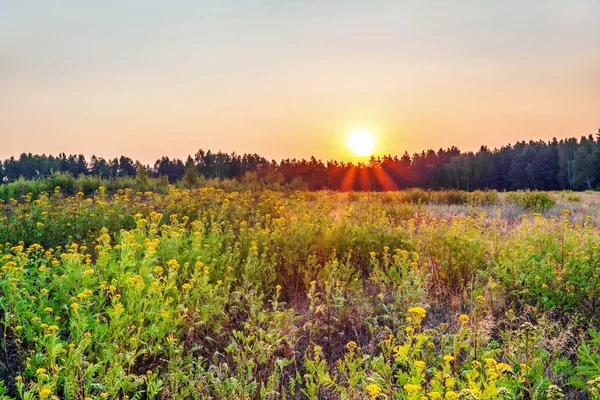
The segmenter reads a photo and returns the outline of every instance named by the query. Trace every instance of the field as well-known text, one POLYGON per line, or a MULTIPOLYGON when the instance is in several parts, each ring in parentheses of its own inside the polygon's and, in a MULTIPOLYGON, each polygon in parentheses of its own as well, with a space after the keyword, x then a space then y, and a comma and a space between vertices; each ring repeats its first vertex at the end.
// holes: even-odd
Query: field
POLYGON ((165 185, 160 191, 108 190, 103 187, 73 194, 60 188, 0 202, 0 318, 2 322, 0 357, 0 397, 23 399, 457 399, 600 399, 600 227, 600 196, 593 193, 567 193, 427 192, 420 190, 384 193, 349 193, 231 188, 183 189, 165 185))

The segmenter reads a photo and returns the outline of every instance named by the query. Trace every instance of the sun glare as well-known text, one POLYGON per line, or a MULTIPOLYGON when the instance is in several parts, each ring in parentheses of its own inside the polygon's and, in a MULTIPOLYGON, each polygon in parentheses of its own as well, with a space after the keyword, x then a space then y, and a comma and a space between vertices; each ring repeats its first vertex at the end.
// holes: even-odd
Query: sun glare
POLYGON ((373 134, 371 132, 364 130, 359 130, 361 131, 356 131, 351 134, 348 143, 349 148, 353 151, 355 155, 360 156, 367 156, 372 154, 375 142, 373 134))

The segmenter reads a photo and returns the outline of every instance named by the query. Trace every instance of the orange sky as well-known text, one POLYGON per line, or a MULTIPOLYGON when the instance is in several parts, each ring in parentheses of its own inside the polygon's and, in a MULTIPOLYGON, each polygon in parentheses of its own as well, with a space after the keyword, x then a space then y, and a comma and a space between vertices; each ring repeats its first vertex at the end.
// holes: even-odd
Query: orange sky
POLYGON ((39 1, 0 4, 0 159, 24 152, 55 154, 62 152, 111 157, 123 154, 152 164, 159 156, 184 157, 200 148, 240 153, 255 152, 272 159, 315 156, 324 159, 355 159, 346 147, 347 134, 358 127, 372 130, 377 138, 376 153, 399 153, 455 145, 464 150, 476 150, 483 144, 494 147, 519 140, 559 138, 594 134, 600 126, 600 2, 594 0, 513 2, 464 0, 296 1, 183 1, 174 6, 162 1, 105 1, 92 5, 77 1, 39 1))

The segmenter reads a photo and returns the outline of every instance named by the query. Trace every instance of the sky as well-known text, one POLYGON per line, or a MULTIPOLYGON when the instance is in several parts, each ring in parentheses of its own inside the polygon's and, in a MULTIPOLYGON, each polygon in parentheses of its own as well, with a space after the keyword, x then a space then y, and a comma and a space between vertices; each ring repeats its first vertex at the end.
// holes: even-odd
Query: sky
POLYGON ((400 154, 455 145, 464 150, 477 150, 482 144, 493 148, 518 141, 571 137, 596 133, 600 127, 600 0, 251 0, 179 1, 149 0, 0 0, 0 160, 24 152, 55 154, 61 152, 112 157, 123 154, 150 164, 163 155, 184 158, 202 148, 206 150, 259 154, 271 159, 311 157, 345 160, 355 159, 346 145, 348 135, 357 128, 372 131, 376 139, 375 154, 400 154))

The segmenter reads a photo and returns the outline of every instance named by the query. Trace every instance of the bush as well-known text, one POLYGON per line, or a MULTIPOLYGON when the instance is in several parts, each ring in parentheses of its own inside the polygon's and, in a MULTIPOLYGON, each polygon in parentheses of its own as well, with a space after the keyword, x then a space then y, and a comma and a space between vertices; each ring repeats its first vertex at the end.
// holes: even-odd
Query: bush
POLYGON ((429 201, 429 193, 422 189, 418 188, 404 190, 400 192, 399 201, 401 202, 415 204, 427 204, 429 201))
POLYGON ((476 206, 493 205, 499 203, 499 195, 497 190, 489 190, 485 191, 477 190, 472 192, 469 201, 470 205, 476 206))
POLYGON ((542 192, 532 192, 528 191, 526 192, 510 192, 507 196, 507 201, 521 207, 527 211, 541 213, 547 211, 556 204, 556 199, 550 194, 542 192))
POLYGON ((452 205, 464 205, 468 203, 470 197, 469 193, 464 191, 458 190, 449 190, 445 191, 430 192, 431 203, 435 204, 452 205))

